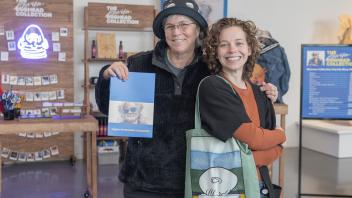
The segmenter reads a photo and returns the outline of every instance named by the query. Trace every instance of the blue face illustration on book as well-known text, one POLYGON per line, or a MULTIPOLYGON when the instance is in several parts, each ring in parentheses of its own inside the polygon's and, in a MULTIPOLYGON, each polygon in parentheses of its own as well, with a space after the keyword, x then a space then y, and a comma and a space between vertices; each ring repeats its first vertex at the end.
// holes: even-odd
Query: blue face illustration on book
POLYGON ((136 124, 140 124, 143 123, 142 116, 141 111, 142 113, 143 105, 142 103, 127 102, 125 102, 119 106, 119 111, 124 123, 136 124))

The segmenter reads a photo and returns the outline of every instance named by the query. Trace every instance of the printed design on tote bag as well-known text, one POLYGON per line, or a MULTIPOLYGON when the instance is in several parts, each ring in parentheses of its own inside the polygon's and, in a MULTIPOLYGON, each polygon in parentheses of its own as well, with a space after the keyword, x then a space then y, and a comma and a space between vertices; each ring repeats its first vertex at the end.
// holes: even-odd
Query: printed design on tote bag
MULTIPOLYGON (((244 185, 240 149, 237 144, 219 143, 219 141, 213 137, 191 137, 191 182, 193 194, 193 198, 219 197, 234 198, 241 198, 244 193, 244 185)), ((233 141, 232 139, 227 141, 233 141)))

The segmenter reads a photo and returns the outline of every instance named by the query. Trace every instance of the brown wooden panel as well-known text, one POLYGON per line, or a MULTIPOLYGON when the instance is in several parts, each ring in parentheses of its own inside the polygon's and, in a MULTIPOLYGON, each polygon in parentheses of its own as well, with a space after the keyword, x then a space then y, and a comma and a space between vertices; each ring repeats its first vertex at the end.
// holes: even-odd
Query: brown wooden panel
MULTIPOLYGON (((16 42, 16 51, 9 51, 8 50, 8 41, 6 35, 0 35, 0 51, 8 51, 9 61, 0 61, 0 74, 7 74, 15 76, 43 76, 56 74, 58 78, 58 83, 54 84, 37 86, 22 86, 16 85, 12 86, 13 90, 25 92, 45 92, 61 90, 65 90, 65 99, 58 100, 50 102, 74 102, 73 67, 73 0, 0 0, 0 25, 5 31, 14 31, 14 41, 16 42), (35 60, 25 59, 21 57, 20 51, 17 47, 17 43, 25 30, 31 24, 38 25, 42 30, 43 36, 47 39, 49 46, 46 51, 48 58, 35 60), (53 43, 60 43, 60 52, 66 52, 66 61, 63 62, 58 60, 58 52, 53 52, 53 43), (60 28, 67 28, 68 31, 67 36, 59 36, 59 41, 52 41, 52 32, 60 32, 60 28), (16 6, 19 8, 16 13, 16 6)), ((60 155, 50 159, 69 159, 73 154, 73 134, 61 134, 59 135, 41 139, 39 138, 34 139, 15 136, 1 136, 2 145, 12 150, 24 152, 40 151, 54 145, 59 145, 60 155)), ((42 108, 41 100, 40 102, 25 102, 22 106, 23 109, 38 109, 42 108)), ((2 85, 4 90, 10 89, 10 85, 2 85)), ((34 127, 31 132, 36 132, 34 127)), ((18 128, 22 128, 20 122, 18 128)))
POLYGON ((142 5, 118 4, 93 3, 92 3, 88 3, 88 20, 87 24, 88 28, 124 28, 151 29, 154 17, 154 6, 142 5))
MULTIPOLYGON (((11 151, 22 152, 26 153, 44 151, 42 150, 48 149, 52 146, 57 146, 59 151, 59 155, 54 155, 49 158, 42 160, 45 161, 69 159, 72 156, 68 154, 74 154, 73 146, 72 148, 73 140, 73 133, 60 133, 60 134, 48 137, 39 138, 35 138, 21 137, 17 135, 0 135, 0 137, 2 140, 2 148, 10 148, 11 151)), ((7 159, 2 159, 5 161, 11 161, 13 160, 7 159)))

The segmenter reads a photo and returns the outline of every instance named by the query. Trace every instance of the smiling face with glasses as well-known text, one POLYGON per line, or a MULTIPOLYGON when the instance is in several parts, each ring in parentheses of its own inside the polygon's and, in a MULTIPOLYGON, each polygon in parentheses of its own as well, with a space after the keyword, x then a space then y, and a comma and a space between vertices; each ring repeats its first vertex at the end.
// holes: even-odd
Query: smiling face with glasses
POLYGON ((166 18, 163 26, 165 33, 165 39, 168 45, 169 49, 169 55, 178 54, 176 55, 193 54, 195 47, 196 40, 199 36, 200 29, 194 21, 188 17, 183 15, 171 15, 166 18))
POLYGON ((143 104, 136 103, 132 102, 124 102, 119 108, 119 110, 121 117, 125 123, 137 124, 139 123, 139 119, 141 115, 141 112, 143 108, 143 104))

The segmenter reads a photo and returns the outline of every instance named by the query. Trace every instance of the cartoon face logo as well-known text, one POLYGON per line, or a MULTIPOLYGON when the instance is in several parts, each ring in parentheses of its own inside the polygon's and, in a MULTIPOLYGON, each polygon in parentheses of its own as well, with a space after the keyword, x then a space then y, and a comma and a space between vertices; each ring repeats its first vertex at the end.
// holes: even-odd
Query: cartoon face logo
POLYGON ((238 179, 236 175, 230 171, 224 168, 219 167, 217 168, 211 168, 206 171, 200 176, 199 180, 199 184, 201 189, 205 195, 210 196, 222 196, 226 195, 234 188, 235 188, 238 182, 238 179))
POLYGON ((119 111, 121 116, 123 120, 123 122, 133 124, 137 124, 141 123, 141 112, 143 108, 143 104, 136 103, 132 102, 124 102, 123 104, 119 106, 119 111))
POLYGON ((19 40, 17 45, 22 57, 28 59, 40 59, 47 58, 47 54, 46 50, 50 47, 49 46, 47 39, 45 38, 43 33, 41 29, 38 25, 30 24, 25 30, 19 40))

